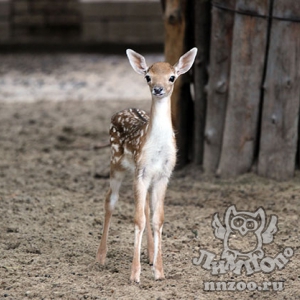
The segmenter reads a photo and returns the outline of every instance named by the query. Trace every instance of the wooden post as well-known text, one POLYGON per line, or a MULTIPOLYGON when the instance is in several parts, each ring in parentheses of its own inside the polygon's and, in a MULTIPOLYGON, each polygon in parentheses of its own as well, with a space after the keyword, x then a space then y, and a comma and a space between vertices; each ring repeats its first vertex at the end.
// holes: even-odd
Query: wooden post
MULTIPOLYGON (((178 60, 190 47, 189 36, 193 37, 193 32, 190 32, 191 28, 188 23, 191 20, 186 18, 188 12, 190 12, 191 4, 194 2, 190 0, 161 0, 164 16, 165 38, 165 60, 174 65, 178 60), (187 36, 187 29, 189 30, 189 34, 187 36)), ((188 74, 184 74, 176 81, 171 101, 172 119, 174 128, 177 134, 176 135, 178 152, 177 167, 182 167, 190 160, 190 156, 192 140, 193 120, 193 104, 190 93, 190 80, 188 74)))
POLYGON ((300 19, 300 2, 292 0, 274 0, 273 15, 271 35, 267 73, 265 84, 262 125, 258 170, 258 174, 279 180, 285 180, 293 176, 295 170, 298 134, 300 82, 300 22, 292 22, 276 19, 276 17, 290 19, 295 18, 300 19))
MULTIPOLYGON (((230 78, 229 95, 228 99, 221 155, 217 175, 224 177, 239 175, 249 171, 253 162, 257 138, 257 130, 260 102, 261 88, 264 66, 266 47, 268 22, 267 18, 262 18, 246 15, 236 13, 234 23, 230 78)), ((236 10, 256 14, 267 16, 269 12, 269 0, 257 0, 253 1, 243 0, 237 0, 236 5, 236 10)))
POLYGON ((298 124, 298 140, 297 151, 296 166, 297 169, 300 169, 300 119, 299 117, 298 124))
POLYGON ((226 111, 229 85, 230 70, 232 41, 232 35, 234 20, 234 12, 222 9, 221 7, 218 8, 219 4, 229 9, 234 10, 236 0, 221 0, 213 2, 212 15, 211 43, 210 50, 210 54, 209 79, 207 93, 207 106, 205 130, 204 155, 203 167, 206 172, 216 172, 220 158, 226 111))
POLYGON ((193 160, 195 164, 203 164, 204 140, 204 132, 206 112, 206 101, 207 103, 205 88, 208 78, 207 70, 209 59, 210 35, 211 8, 210 1, 206 0, 202 1, 196 1, 194 3, 195 25, 195 45, 198 49, 198 52, 194 70, 194 87, 195 91, 194 108, 194 117, 195 121, 194 128, 194 149, 193 160))

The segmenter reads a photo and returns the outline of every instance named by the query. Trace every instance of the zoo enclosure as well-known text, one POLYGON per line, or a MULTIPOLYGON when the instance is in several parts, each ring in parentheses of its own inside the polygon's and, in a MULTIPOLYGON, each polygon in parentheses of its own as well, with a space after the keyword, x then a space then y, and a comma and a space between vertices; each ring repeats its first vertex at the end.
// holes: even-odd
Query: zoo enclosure
POLYGON ((179 160, 180 165, 184 165, 190 160, 197 164, 202 164, 205 172, 212 172, 221 177, 231 177, 253 170, 260 175, 279 180, 285 180, 293 176, 295 170, 299 163, 299 153, 300 39, 300 2, 291 0, 257 0, 172 1, 162 1, 165 24, 165 56, 171 60, 196 44, 199 50, 194 69, 193 78, 183 77, 174 93, 173 106, 174 123, 178 132, 179 160), (191 80, 195 85, 195 102, 190 99, 188 87, 191 80), (180 49, 176 55, 169 49, 180 49))

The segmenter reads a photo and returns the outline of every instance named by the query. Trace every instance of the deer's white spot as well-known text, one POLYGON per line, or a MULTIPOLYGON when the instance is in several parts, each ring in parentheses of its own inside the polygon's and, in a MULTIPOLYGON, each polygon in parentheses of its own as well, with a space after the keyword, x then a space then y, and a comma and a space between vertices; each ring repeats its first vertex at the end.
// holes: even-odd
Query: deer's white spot
POLYGON ((115 143, 114 142, 111 146, 113 151, 118 152, 119 152, 119 145, 115 143))

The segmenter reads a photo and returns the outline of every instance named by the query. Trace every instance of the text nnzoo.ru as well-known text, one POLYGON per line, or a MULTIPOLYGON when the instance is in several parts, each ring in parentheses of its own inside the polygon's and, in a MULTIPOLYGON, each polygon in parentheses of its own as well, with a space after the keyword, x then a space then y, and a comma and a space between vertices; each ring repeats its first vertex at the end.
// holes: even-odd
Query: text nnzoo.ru
POLYGON ((216 292, 229 291, 242 291, 246 290, 251 291, 282 291, 284 288, 284 282, 282 281, 267 282, 263 282, 260 285, 253 281, 247 282, 241 281, 235 282, 231 281, 225 282, 227 281, 206 281, 208 282, 204 282, 204 286, 202 290, 211 292, 218 291, 216 292))

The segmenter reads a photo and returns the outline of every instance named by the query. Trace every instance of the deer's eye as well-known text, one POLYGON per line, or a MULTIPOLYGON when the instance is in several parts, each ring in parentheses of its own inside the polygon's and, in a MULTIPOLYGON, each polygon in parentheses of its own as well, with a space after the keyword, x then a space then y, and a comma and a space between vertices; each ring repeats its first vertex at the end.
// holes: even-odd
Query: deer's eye
POLYGON ((170 76, 169 80, 170 82, 174 82, 175 80, 175 76, 170 76))
POLYGON ((151 81, 151 77, 148 75, 146 75, 145 78, 148 83, 151 81))

